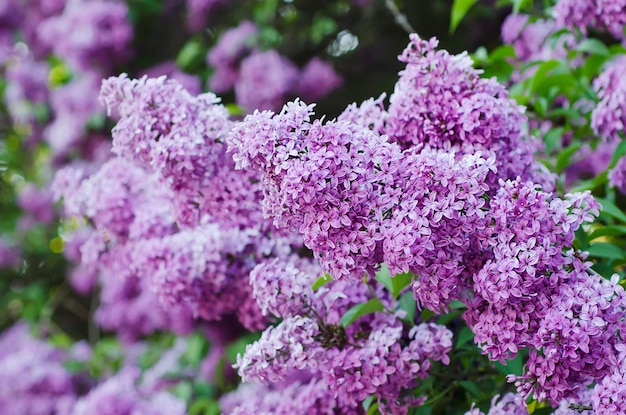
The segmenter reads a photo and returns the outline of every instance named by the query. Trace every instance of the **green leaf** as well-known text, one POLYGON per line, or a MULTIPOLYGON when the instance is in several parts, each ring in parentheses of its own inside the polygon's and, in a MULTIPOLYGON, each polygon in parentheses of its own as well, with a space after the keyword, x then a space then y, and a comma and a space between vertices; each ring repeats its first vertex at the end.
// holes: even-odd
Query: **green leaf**
POLYGON ((369 395, 362 403, 362 405, 365 410, 368 410, 376 398, 376 395, 369 395))
POLYGON ((483 397, 483 393, 479 387, 474 382, 465 380, 462 380, 458 383, 473 396, 476 398, 481 398, 483 397))
POLYGON ((602 206, 602 213, 606 214, 613 217, 626 225, 626 214, 618 207, 613 203, 606 199, 596 198, 596 199, 602 206))
POLYGON ((454 0, 451 12, 451 17, 449 30, 450 34, 454 33, 458 25, 469 10, 478 0, 454 0))
POLYGON ((324 285, 332 281, 332 279, 328 273, 326 273, 318 278, 313 284, 311 288, 314 292, 315 291, 324 285))
POLYGON ((579 52, 584 52, 592 54, 604 56, 608 57, 611 55, 609 50, 605 44, 601 41, 597 39, 593 38, 589 38, 584 40, 575 47, 575 50, 579 52))
POLYGON ((614 244, 603 242, 599 242, 590 245, 587 249, 587 252, 592 256, 600 258, 613 259, 624 259, 624 255, 622 249, 614 244))
POLYGON ((546 146, 546 152, 549 154, 560 145, 561 141, 565 128, 563 127, 558 127, 552 129, 545 134, 543 140, 546 146))
POLYGON ((218 402, 213 399, 203 397, 197 399, 190 405, 189 410, 189 415, 219 415, 221 412, 220 407, 218 402))
POLYGON ((184 70, 188 70, 204 59, 204 57, 206 54, 201 44, 198 40, 194 39, 190 39, 182 48, 179 53, 176 59, 176 62, 179 67, 184 70))
POLYGON ((467 343, 474 338, 474 334, 470 328, 466 326, 460 330, 458 335, 456 344, 456 348, 459 348, 463 346, 467 343))
POLYGON ((611 161, 609 165, 609 169, 613 168, 616 164, 619 159, 625 154, 626 154, 626 141, 622 140, 617 147, 614 152, 611 161))
POLYGON ((375 279, 382 284, 387 288, 389 292, 393 292, 393 284, 389 269, 388 269, 387 265, 383 263, 381 266, 380 270, 375 274, 375 279))
POLYGON ((341 319, 341 323, 344 328, 348 326, 362 316, 380 311, 381 311, 385 308, 379 299, 375 298, 368 301, 364 303, 358 304, 346 311, 346 312, 341 319))
POLYGON ((392 277, 388 268, 386 264, 383 263, 380 270, 376 274, 374 278, 386 287, 392 295, 394 299, 412 282, 414 276, 411 272, 407 273, 398 274, 392 277))
POLYGON ((582 143, 578 142, 569 146, 562 151, 557 158, 556 164, 555 168, 557 173, 562 172, 570 163, 571 156, 582 147, 582 143))
POLYGON ((378 412, 379 404, 380 403, 376 402, 371 406, 370 406, 368 411, 367 414, 367 415, 371 415, 380 414, 379 410, 378 412))
POLYGON ((519 13, 519 12, 522 8, 524 6, 530 1, 528 0, 513 0, 513 13, 519 13))
POLYGON ((613 236, 622 235, 626 234, 626 226, 616 225, 610 225, 608 226, 604 226, 594 230, 589 236, 589 240, 591 241, 598 238, 606 236, 613 236))
POLYGON ((402 295, 399 300, 397 308, 406 312, 406 316, 402 319, 410 324, 413 324, 417 308, 417 304, 412 291, 409 291, 402 295))
POLYGON ((507 375, 513 374, 516 375, 521 375, 523 368, 523 357, 519 352, 516 357, 511 360, 507 360, 505 365, 504 365, 498 361, 494 362, 495 367, 504 374, 507 375))

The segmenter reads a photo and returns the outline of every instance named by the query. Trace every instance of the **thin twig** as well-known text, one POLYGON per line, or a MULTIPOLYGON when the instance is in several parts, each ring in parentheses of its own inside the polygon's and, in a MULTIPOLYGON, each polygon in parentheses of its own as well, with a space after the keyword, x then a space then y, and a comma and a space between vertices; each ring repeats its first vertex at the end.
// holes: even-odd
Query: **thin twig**
POLYGON ((385 4, 387 8, 393 15, 396 23, 403 28, 406 32, 410 34, 412 33, 416 33, 416 31, 410 24, 405 14, 400 11, 394 1, 395 0, 385 0, 385 4))

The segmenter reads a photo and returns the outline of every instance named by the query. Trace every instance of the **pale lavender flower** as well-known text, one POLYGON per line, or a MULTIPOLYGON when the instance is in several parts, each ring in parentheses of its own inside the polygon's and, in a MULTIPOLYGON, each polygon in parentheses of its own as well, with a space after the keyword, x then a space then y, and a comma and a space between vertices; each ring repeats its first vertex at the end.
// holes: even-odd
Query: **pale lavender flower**
POLYGON ((210 89, 216 92, 225 92, 232 89, 239 76, 239 65, 241 60, 253 50, 257 45, 258 39, 258 29, 256 25, 249 21, 244 21, 236 27, 228 30, 223 33, 214 47, 210 49, 207 55, 207 62, 215 71, 209 80, 209 85, 210 89))
POLYGON ((609 141, 619 141, 624 135, 623 131, 626 124, 626 79, 623 75, 626 68, 626 56, 620 55, 609 62, 602 73, 594 80, 593 85, 600 101, 597 106, 593 111, 591 117, 591 125, 595 133, 604 140, 609 141))
POLYGON ((270 50, 262 52, 255 52, 241 61, 239 76, 234 86, 237 103, 250 113, 256 110, 277 110, 283 105, 298 83, 298 70, 294 64, 275 50, 270 50))
POLYGON ((316 101, 341 86, 344 80, 338 75, 330 64, 314 56, 305 66, 301 71, 296 89, 296 92, 303 101, 316 101))
POLYGON ((129 56, 130 44, 132 37, 132 27, 128 19, 128 7, 124 2, 115 0, 69 0, 61 15, 47 19, 39 29, 39 35, 41 39, 45 39, 56 55, 64 59, 76 70, 85 71, 95 68, 100 68, 107 72, 117 63, 121 62, 129 56))

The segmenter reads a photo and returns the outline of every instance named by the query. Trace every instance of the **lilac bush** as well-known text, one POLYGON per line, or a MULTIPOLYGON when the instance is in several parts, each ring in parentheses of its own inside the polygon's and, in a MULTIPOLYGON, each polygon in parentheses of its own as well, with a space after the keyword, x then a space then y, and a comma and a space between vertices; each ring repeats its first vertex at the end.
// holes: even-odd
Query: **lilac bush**
MULTIPOLYGON (((387 90, 346 106, 331 93, 354 85, 348 55, 368 38, 348 32, 352 11, 375 16, 381 3, 358 2, 358 8, 339 2, 331 8, 336 20, 319 11, 301 30, 307 43, 300 46, 278 31, 302 25, 305 7, 288 2, 255 4, 249 17, 229 12, 238 8, 224 1, 146 1, 145 8, 118 0, 11 0, 0 6, 1 121, 9 120, 0 166, 0 199, 8 202, 0 240, 0 268, 11 279, 0 282, 1 326, 11 327, 13 316, 36 323, 38 338, 32 337, 23 321, 0 335, 0 412, 35 414, 420 414, 619 414, 625 412, 626 302, 623 265, 626 242, 624 112, 624 6, 620 1, 556 1, 551 11, 516 2, 500 31, 506 45, 493 51, 453 53, 439 47, 439 40, 412 33, 398 59, 402 68, 387 90), (187 28, 171 39, 180 52, 170 57, 167 46, 148 57, 142 23, 157 15, 160 29, 183 21, 187 28), (68 322, 82 315, 82 332, 74 333, 68 322), (29 281, 41 271, 57 284, 29 281), (49 272, 51 251, 62 265, 49 272), (338 107, 327 112, 326 96, 338 107)), ((412 25, 393 1, 383 5, 402 28, 412 25)))

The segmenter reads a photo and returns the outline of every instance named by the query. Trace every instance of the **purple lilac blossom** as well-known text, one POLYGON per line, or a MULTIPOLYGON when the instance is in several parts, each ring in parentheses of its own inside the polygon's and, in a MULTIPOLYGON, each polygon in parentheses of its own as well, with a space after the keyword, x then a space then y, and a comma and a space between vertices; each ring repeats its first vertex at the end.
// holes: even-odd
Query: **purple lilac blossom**
POLYGON ((384 100, 387 94, 383 93, 376 99, 371 98, 364 101, 359 105, 355 103, 350 104, 338 117, 338 121, 346 121, 371 130, 379 135, 383 135, 386 121, 389 116, 384 107, 384 100))
POLYGON ((255 226, 262 221, 258 206, 259 192, 252 173, 234 171, 232 160, 225 154, 226 146, 221 141, 232 125, 225 107, 219 104, 218 98, 210 92, 193 97, 178 82, 162 78, 150 79, 145 77, 138 80, 130 80, 125 75, 103 81, 100 100, 111 110, 117 110, 120 118, 113 130, 113 151, 143 167, 155 170, 163 182, 174 191, 176 216, 179 223, 184 226, 196 226, 204 215, 209 214, 218 220, 232 221, 242 226, 255 226))
POLYGON ((197 76, 183 72, 177 65, 176 62, 170 61, 166 62, 163 62, 144 71, 139 75, 146 76, 149 78, 157 78, 163 76, 176 81, 186 90, 192 95, 197 95, 201 94, 202 90, 201 80, 197 76))
POLYGON ((508 96, 507 89, 494 79, 480 78, 481 71, 473 68, 473 63, 467 54, 451 55, 446 50, 436 50, 438 43, 435 38, 426 41, 413 34, 409 45, 399 58, 407 66, 401 73, 390 100, 385 131, 393 141, 397 142, 404 148, 420 145, 427 145, 440 149, 458 149, 458 155, 491 152, 496 156, 497 175, 492 175, 489 181, 492 187, 496 187, 498 178, 513 179, 518 176, 548 185, 551 178, 543 173, 532 155, 537 146, 532 139, 524 136, 524 125, 527 121, 523 108, 508 96))
POLYGON ((298 230, 325 270, 336 278, 347 277, 360 280, 364 273, 373 273, 381 262, 386 262, 394 275, 411 269, 417 273, 432 273, 434 269, 426 258, 435 258, 435 262, 448 261, 444 266, 449 274, 456 275, 461 270, 458 265, 469 243, 469 237, 462 234, 480 225, 484 200, 480 197, 489 190, 484 178, 494 169, 493 158, 486 160, 479 156, 467 155, 458 160, 453 153, 431 150, 402 152, 399 147, 367 128, 345 121, 322 122, 318 120, 311 122, 312 107, 298 101, 286 105, 280 114, 265 112, 252 114, 234 128, 228 139, 238 166, 258 169, 263 173, 264 208, 278 226, 298 230), (451 250, 442 258, 438 255, 448 244, 451 250))
MULTIPOLYGON (((448 354, 452 345, 452 333, 444 327, 433 324, 421 324, 404 333, 402 324, 397 315, 379 313, 362 317, 346 329, 337 324, 347 309, 372 297, 367 285, 344 281, 336 281, 325 285, 314 292, 310 290, 297 301, 288 293, 292 284, 283 284, 287 289, 285 301, 275 311, 286 316, 278 326, 266 330, 258 341, 248 346, 243 356, 238 356, 236 365, 243 380, 270 384, 285 381, 294 370, 308 373, 323 380, 337 401, 337 407, 357 410, 364 399, 375 393, 381 407, 389 413, 406 413, 407 406, 421 403, 423 398, 411 398, 403 393, 418 386, 420 379, 427 378, 431 360, 449 364, 448 354), (291 315, 297 311, 301 315, 291 315)), ((382 290, 382 286, 372 281, 370 288, 390 309, 394 307, 389 295, 382 290)), ((297 280, 303 279, 302 274, 287 264, 279 281, 285 281, 285 271, 297 276, 297 280)), ((256 270, 271 273, 271 268, 265 266, 256 270)), ((263 304, 274 303, 263 298, 256 298, 263 304)), ((261 275, 254 275, 253 280, 261 275)))
POLYGON ((35 61, 31 56, 26 58, 13 60, 6 70, 7 87, 4 96, 10 114, 15 122, 20 123, 26 123, 34 121, 35 115, 34 106, 46 103, 49 94, 47 85, 49 69, 47 63, 35 61))
POLYGON ((132 27, 128 19, 128 7, 125 2, 114 0, 69 0, 61 15, 47 19, 39 29, 40 38, 48 41, 55 54, 68 62, 72 68, 78 71, 86 71, 97 68, 107 71, 111 70, 114 64, 122 62, 129 56, 130 44, 132 37, 132 27))
POLYGON ((626 413, 626 361, 622 359, 616 366, 611 374, 605 377, 602 381, 597 383, 591 394, 591 404, 596 414, 601 415, 616 415, 626 413))
POLYGON ((78 378, 67 371, 62 363, 69 357, 64 351, 55 348, 41 340, 33 338, 28 331, 28 327, 24 324, 18 324, 3 333, 0 339, 0 413, 7 414, 34 415, 61 415, 70 413, 79 392, 79 383, 78 378))
POLYGON ((218 6, 227 2, 226 0, 186 0, 187 15, 186 24, 188 29, 193 32, 197 32, 204 29, 210 17, 212 11, 218 6))
POLYGON ((610 170, 608 175, 609 181, 610 186, 616 187, 622 194, 626 194, 626 157, 621 157, 617 162, 615 166, 610 170))
POLYGON ((594 1, 586 0, 558 0, 553 9, 553 13, 557 24, 559 28, 568 28, 572 30, 580 30, 583 34, 587 35, 587 29, 592 29, 609 33, 618 39, 625 39, 626 35, 624 31, 626 24, 626 0, 598 0, 594 1))
POLYGON ((241 384, 235 391, 225 395, 219 400, 223 415, 291 415, 295 413, 304 413, 310 415, 333 415, 337 413, 337 402, 329 388, 322 380, 313 379, 308 382, 298 380, 284 386, 282 385, 262 386, 254 384, 241 384))
MULTIPOLYGON (((529 413, 524 400, 521 396, 512 393, 508 393, 501 397, 497 395, 492 399, 490 408, 486 415, 524 415, 528 415, 529 413)), ((466 415, 485 415, 484 413, 472 405, 472 409, 464 414, 466 415)))
POLYGON ((52 194, 49 188, 40 189, 32 183, 28 183, 19 189, 18 194, 18 204, 23 211, 28 214, 29 218, 36 222, 47 224, 50 224, 54 218, 53 199, 52 194))
MULTIPOLYGON (((539 61, 558 60, 567 60, 568 54, 577 44, 576 38, 570 33, 563 33, 555 36, 559 29, 553 19, 539 19, 531 21, 528 15, 518 14, 511 14, 505 20, 501 29, 502 42, 513 46, 516 56, 516 63, 527 63, 539 61)), ((520 81, 533 75, 538 65, 533 65, 523 71, 517 70, 512 76, 512 81, 520 81)), ((574 60, 574 65, 580 62, 574 60)))
MULTIPOLYGON (((580 180, 595 178, 607 169, 611 161, 617 146, 619 142, 599 142, 594 150, 588 145, 584 145, 576 154, 572 156, 572 161, 565 171, 566 175, 565 183, 568 187, 580 180)), ((614 186, 620 181, 616 180, 611 181, 611 172, 609 172, 609 179, 612 186, 614 186)))
POLYGON ((213 68, 215 72, 209 80, 209 88, 216 92, 225 92, 233 88, 239 76, 239 67, 241 59, 250 53, 257 43, 258 29, 256 25, 249 21, 244 21, 236 27, 228 30, 223 33, 214 47, 210 49, 207 55, 207 64, 213 68))
POLYGON ((597 106, 593 111, 591 117, 591 125, 595 133, 604 140, 609 141, 619 141, 624 135, 624 130, 626 123, 626 79, 623 75, 626 68, 626 56, 620 55, 615 58, 607 64, 603 72, 594 80, 593 85, 600 101, 597 106))
POLYGON ((338 75, 330 64, 317 57, 313 57, 305 66, 301 71, 298 81, 296 92, 301 99, 308 102, 316 101, 341 86, 343 82, 342 78, 338 75))
POLYGON ((85 139, 87 124, 92 117, 103 116, 104 112, 98 104, 96 98, 102 77, 98 72, 88 72, 78 76, 69 83, 51 91, 50 106, 54 115, 54 120, 44 129, 44 137, 55 154, 64 155, 73 150, 80 141, 85 139))
POLYGON ((140 370, 128 366, 93 389, 86 395, 78 400, 70 415, 127 415, 140 414, 163 415, 183 415, 187 414, 184 401, 167 392, 144 393, 135 385, 140 375, 140 370))
POLYGON ((0 238, 0 268, 8 268, 13 267, 17 265, 19 261, 19 253, 18 248, 4 238, 0 238))
POLYGON ((270 50, 262 52, 257 51, 242 60, 238 79, 234 87, 237 103, 250 113, 256 110, 277 110, 284 104, 289 96, 296 88, 299 75, 297 67, 285 57, 274 50, 270 50))

